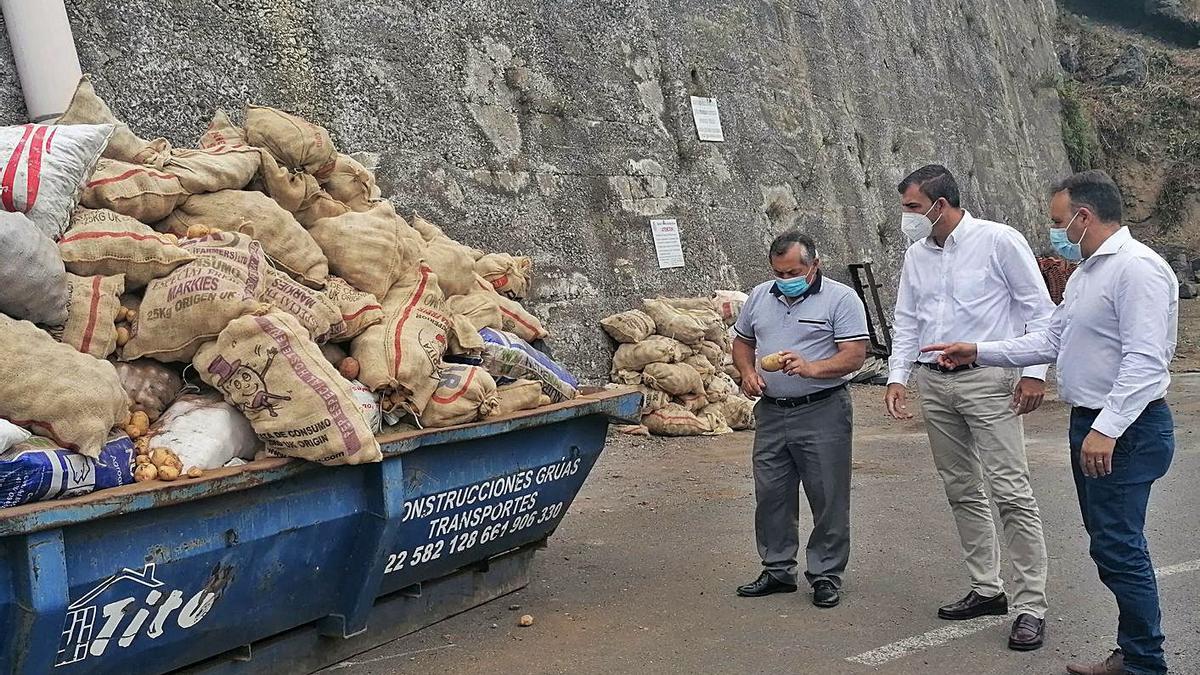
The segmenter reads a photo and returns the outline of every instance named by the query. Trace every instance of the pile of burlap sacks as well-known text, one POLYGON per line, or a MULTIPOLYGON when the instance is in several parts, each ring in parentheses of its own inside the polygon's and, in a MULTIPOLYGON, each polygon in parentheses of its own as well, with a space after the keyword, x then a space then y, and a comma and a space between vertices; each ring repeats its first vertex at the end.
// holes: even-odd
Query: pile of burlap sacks
POLYGON ((730 329, 746 297, 735 291, 718 291, 712 298, 660 298, 644 300, 641 308, 615 314, 602 320, 601 326, 618 344, 613 359, 610 377, 613 385, 636 385, 643 395, 641 429, 625 429, 631 433, 639 432, 667 436, 711 435, 754 428, 753 402, 739 392, 740 377, 732 362, 730 329))
POLYGON ((330 465, 380 461, 376 416, 424 427, 450 426, 574 397, 574 388, 522 379, 501 387, 488 369, 488 349, 480 330, 505 331, 505 339, 536 341, 548 336, 540 321, 518 303, 528 293, 532 267, 529 258, 481 251, 462 245, 421 215, 402 216, 380 193, 370 166, 338 151, 325 128, 279 110, 248 105, 240 128, 219 110, 194 148, 174 148, 166 139, 143 140, 113 114, 85 77, 57 124, 8 128, 10 164, 29 161, 31 139, 44 151, 70 136, 58 130, 93 130, 106 138, 66 209, 57 205, 54 214, 4 203, 5 217, 23 219, 3 231, 19 233, 22 260, 36 262, 35 282, 0 288, 0 417, 54 440, 60 446, 95 458, 112 428, 129 424, 130 405, 154 422, 180 394, 180 382, 190 380, 245 416, 268 455, 297 457, 330 465))

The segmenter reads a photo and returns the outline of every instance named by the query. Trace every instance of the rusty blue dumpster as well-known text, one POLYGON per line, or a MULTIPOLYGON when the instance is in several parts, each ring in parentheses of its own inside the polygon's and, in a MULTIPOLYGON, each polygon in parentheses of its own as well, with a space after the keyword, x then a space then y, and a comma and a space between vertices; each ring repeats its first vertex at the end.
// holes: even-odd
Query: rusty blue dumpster
POLYGON ((499 419, 442 430, 410 431, 381 437, 385 458, 378 464, 330 468, 285 459, 266 459, 238 469, 222 469, 190 482, 128 486, 69 500, 33 504, 0 511, 4 563, 0 568, 0 672, 28 674, 224 672, 285 673, 309 672, 524 586, 532 551, 558 526, 603 448, 610 418, 635 419, 641 394, 623 390, 592 393, 572 401, 499 419))

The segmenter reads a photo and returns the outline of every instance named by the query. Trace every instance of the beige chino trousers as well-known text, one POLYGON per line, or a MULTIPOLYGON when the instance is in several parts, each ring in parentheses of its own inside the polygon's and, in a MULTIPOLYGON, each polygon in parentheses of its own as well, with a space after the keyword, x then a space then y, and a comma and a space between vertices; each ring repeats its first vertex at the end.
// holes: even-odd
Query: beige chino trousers
POLYGON ((1048 562, 1040 514, 1029 479, 1021 418, 1012 410, 1012 397, 1019 371, 997 368, 980 368, 944 374, 918 365, 916 378, 934 462, 941 477, 955 519, 966 564, 975 592, 989 598, 1005 591, 1000 572, 1000 551, 988 491, 997 507, 1012 568, 1011 609, 1043 618, 1047 609, 1045 589, 1048 562))

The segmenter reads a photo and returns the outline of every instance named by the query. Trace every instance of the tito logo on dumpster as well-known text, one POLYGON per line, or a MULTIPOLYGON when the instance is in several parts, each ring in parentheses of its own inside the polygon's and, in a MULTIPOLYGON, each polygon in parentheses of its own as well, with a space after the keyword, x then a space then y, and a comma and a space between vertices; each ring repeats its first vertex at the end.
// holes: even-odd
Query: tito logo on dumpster
POLYGON ((155 577, 156 564, 150 563, 140 571, 126 568, 103 581, 68 606, 55 667, 78 663, 90 657, 100 658, 111 648, 128 648, 141 634, 152 640, 161 637, 172 623, 185 630, 195 626, 207 615, 232 578, 232 567, 218 565, 203 588, 188 597, 182 591, 169 588, 155 577), (105 603, 104 596, 119 596, 105 603))

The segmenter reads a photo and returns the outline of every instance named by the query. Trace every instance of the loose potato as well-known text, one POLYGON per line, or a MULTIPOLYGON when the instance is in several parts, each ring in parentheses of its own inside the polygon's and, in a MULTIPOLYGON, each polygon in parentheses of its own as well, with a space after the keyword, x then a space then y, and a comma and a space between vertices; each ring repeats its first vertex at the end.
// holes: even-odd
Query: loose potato
POLYGON ((151 465, 150 457, 147 455, 135 455, 135 466, 139 466, 151 465))
POLYGON ((169 465, 158 467, 158 479, 165 481, 172 481, 178 479, 180 476, 180 471, 177 467, 169 465))
POLYGON ((356 380, 360 372, 360 365, 356 358, 351 357, 347 357, 339 363, 338 368, 340 374, 348 380, 356 380))
POLYGON ((158 478, 158 469, 152 464, 144 464, 136 467, 134 474, 134 478, 136 482, 143 482, 155 480, 158 478))
POLYGON ((174 452, 167 448, 163 447, 151 449, 150 456, 150 461, 161 469, 168 466, 173 467, 178 471, 182 472, 182 462, 174 452))
POLYGON ((186 237, 190 239, 201 238, 207 236, 213 232, 211 227, 197 224, 189 226, 186 233, 186 237))
POLYGON ((518 621, 518 625, 522 627, 531 627, 534 623, 534 616, 527 614, 520 616, 518 621))
POLYGON ((544 394, 540 396, 538 403, 538 407, 550 405, 552 401, 548 395, 544 394))
POLYGON ((128 343, 131 338, 130 332, 128 328, 124 326, 121 326, 116 329, 116 342, 119 347, 123 347, 128 343))
POLYGON ((763 370, 767 372, 776 372, 780 370, 785 366, 785 362, 782 357, 782 353, 774 353, 766 356, 761 359, 760 364, 763 370))
POLYGON ((187 477, 192 479, 199 478, 203 475, 203 471, 197 467, 190 467, 186 473, 187 477))

